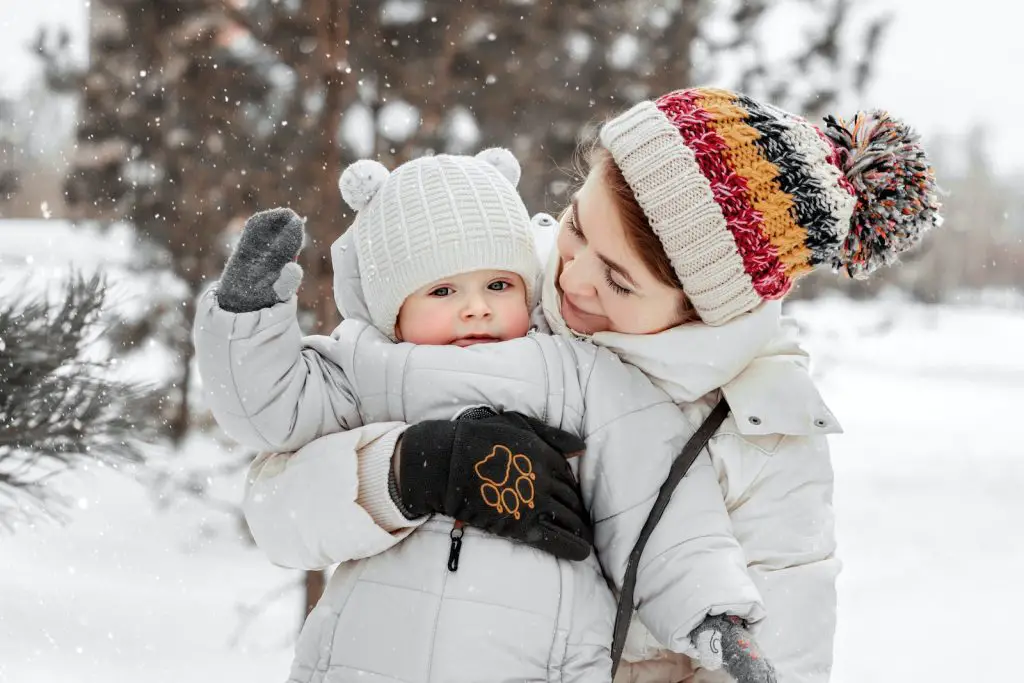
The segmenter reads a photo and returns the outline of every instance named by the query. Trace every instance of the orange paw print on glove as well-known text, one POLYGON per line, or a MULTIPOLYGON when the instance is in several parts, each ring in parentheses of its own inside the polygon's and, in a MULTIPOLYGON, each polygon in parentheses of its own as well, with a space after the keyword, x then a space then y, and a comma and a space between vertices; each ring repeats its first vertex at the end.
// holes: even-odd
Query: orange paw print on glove
POLYGON ((511 514, 517 521, 520 517, 520 509, 523 504, 532 509, 534 505, 534 481, 537 477, 534 473, 531 460, 523 454, 513 454, 510 449, 502 445, 495 445, 490 453, 476 464, 474 468, 475 472, 484 483, 480 487, 481 497, 488 506, 503 514, 511 514))

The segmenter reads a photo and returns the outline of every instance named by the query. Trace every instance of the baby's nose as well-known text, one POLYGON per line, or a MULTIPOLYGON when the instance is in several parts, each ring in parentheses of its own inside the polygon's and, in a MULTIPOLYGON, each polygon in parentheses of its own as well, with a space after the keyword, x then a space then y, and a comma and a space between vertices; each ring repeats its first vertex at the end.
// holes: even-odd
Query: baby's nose
POLYGON ((491 311, 490 307, 484 297, 479 295, 474 295, 468 299, 463 309, 463 315, 467 317, 481 317, 490 315, 491 311))

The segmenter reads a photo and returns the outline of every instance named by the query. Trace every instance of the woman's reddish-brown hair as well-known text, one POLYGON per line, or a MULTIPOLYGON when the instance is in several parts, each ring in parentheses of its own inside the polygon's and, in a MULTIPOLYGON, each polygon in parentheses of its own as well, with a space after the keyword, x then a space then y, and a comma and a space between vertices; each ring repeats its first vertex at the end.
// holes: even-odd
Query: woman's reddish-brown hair
MULTIPOLYGON (((623 225, 627 241, 647 268, 662 284, 683 291, 683 288, 660 241, 620 169, 607 149, 597 143, 592 143, 587 158, 590 173, 599 173, 606 186, 611 191, 616 208, 623 225)), ((687 297, 683 296, 680 313, 685 321, 698 317, 687 297)))
POLYGON ((612 193, 616 207, 625 229, 625 235, 630 245, 647 267, 662 284, 682 290, 681 285, 659 239, 654 232, 643 210, 637 202, 634 194, 611 155, 603 146, 595 145, 591 150, 589 157, 589 165, 592 172, 600 173, 605 185, 612 193))

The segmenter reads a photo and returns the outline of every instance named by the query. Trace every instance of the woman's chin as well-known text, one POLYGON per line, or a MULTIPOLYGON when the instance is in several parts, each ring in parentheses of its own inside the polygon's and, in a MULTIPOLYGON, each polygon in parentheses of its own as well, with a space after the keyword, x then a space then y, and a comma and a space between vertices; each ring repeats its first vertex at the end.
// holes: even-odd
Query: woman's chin
POLYGON ((578 334, 589 335, 608 329, 607 323, 604 319, 578 311, 566 298, 563 293, 561 304, 561 312, 563 320, 570 329, 578 334))
POLYGON ((569 315, 563 314, 563 318, 568 328, 574 333, 582 335, 590 335, 594 333, 588 326, 576 320, 572 319, 571 314, 569 315))

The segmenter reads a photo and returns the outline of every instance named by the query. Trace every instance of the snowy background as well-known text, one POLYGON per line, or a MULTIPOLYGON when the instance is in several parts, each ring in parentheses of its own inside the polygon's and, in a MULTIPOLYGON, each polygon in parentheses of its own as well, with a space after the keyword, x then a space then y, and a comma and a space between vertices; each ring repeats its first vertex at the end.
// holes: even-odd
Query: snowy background
MULTIPOLYGON (((894 17, 889 36, 878 58, 879 67, 866 95, 856 101, 857 106, 883 106, 914 122, 926 137, 963 134, 971 126, 982 124, 992 131, 988 142, 995 164, 1004 172, 1023 170, 1024 125, 1018 117, 1006 116, 1006 112, 1024 110, 1024 89, 1007 86, 1007 74, 1024 63, 1024 43, 1018 37, 1023 8, 1003 0, 973 0, 969 6, 950 0, 861 0, 857 5, 865 11, 882 10, 894 17)), ((88 0, 35 0, 24 4, 10 0, 0 3, 0 32, 14 38, 0 43, 0 92, 16 92, 25 86, 40 65, 23 49, 39 25, 59 19, 80 39, 86 33, 88 0)), ((791 27, 779 25, 777 47, 785 50, 791 27)), ((76 43, 76 54, 84 54, 84 42, 76 43)))
MULTIPOLYGON (((833 297, 790 305, 790 312, 804 325, 823 393, 847 432, 832 438, 839 536, 845 569, 842 575, 834 683, 873 681, 1010 681, 1004 655, 1018 646, 1011 618, 1024 610, 1019 582, 1024 573, 1024 549, 1017 528, 1024 515, 1024 464, 1018 426, 1024 398, 1024 308, 1018 300, 923 307, 894 296, 865 304, 833 297)), ((76 503, 65 526, 43 523, 0 538, 0 681, 6 683, 103 683, 137 680, 159 683, 281 682, 286 676, 302 598, 296 590, 282 594, 296 574, 270 566, 258 551, 245 545, 231 519, 198 503, 178 502, 159 512, 147 488, 119 474, 99 469, 71 475, 61 485, 76 503), (248 617, 247 609, 266 603, 270 609, 248 617)), ((106 237, 70 230, 60 222, 0 222, 4 245, 0 269, 52 277, 73 261, 79 268, 111 259, 114 273, 130 252, 127 232, 106 237)), ((228 447, 198 436, 185 447, 185 461, 216 461, 228 447)), ((147 292, 123 277, 115 291, 124 304, 147 292)), ((238 481, 218 494, 238 499, 238 481)))
MULTIPOLYGON (((1024 395, 1024 295, 975 293, 952 296, 940 288, 947 303, 926 307, 895 291, 859 303, 833 295, 787 306, 802 324, 822 392, 847 432, 831 439, 836 478, 835 503, 842 561, 834 683, 1024 681, 1011 662, 1018 645, 1012 617, 1024 610, 1024 546, 1016 526, 1024 516, 1024 453, 1017 422, 1024 395)), ((235 460, 240 454, 218 436, 194 430, 177 453, 153 449, 150 467, 126 473, 92 466, 58 480, 71 503, 64 524, 43 521, 0 532, 0 683, 179 683, 280 683, 286 676, 303 601, 300 573, 274 567, 248 542, 236 516, 223 509, 241 500, 240 475, 214 481, 209 495, 227 506, 169 493, 153 485, 153 467, 172 475, 235 460)), ((1018 6, 997 0, 975 0, 969 6, 949 0, 858 0, 858 6, 891 13, 893 23, 876 59, 875 77, 859 99, 842 101, 842 108, 884 106, 912 121, 930 143, 945 138, 942 172, 951 195, 943 248, 922 259, 933 273, 955 272, 954 285, 1013 287, 1010 276, 1024 272, 1024 125, 1015 113, 1024 107, 1024 93, 1011 76, 1024 61, 1018 6), (997 260, 1005 281, 991 284, 997 260)), ((39 89, 40 64, 27 49, 38 26, 59 21, 70 29, 74 57, 85 56, 90 3, 86 0, 0 0, 0 94, 33 125, 22 150, 38 154, 28 178, 39 184, 18 215, 49 217, 60 202, 76 107, 39 89)), ((51 287, 71 269, 105 268, 113 278, 112 304, 120 311, 138 310, 168 294, 166 280, 129 274, 136 237, 124 226, 101 234, 53 220, 6 220, 0 204, 0 301, 18 286, 51 287)), ((379 136, 395 143, 408 136, 417 113, 397 95, 378 114, 379 136)), ((123 374, 141 378, 165 377, 172 361, 158 343, 138 350, 122 367, 123 374)), ((357 108, 341 131, 349 153, 370 154, 355 138, 374 126, 367 108, 357 108)), ((476 125, 465 108, 454 110, 454 137, 471 141, 476 125)), ((783 19, 773 29, 783 50, 799 34, 783 19)), ((26 122, 0 129, 13 139, 26 122)), ((252 0, 223 0, 233 7, 252 6, 252 0)), ((415 7, 417 0, 396 0, 388 6, 415 7)), ((629 54, 609 46, 610 62, 629 54)), ((819 3, 796 2, 799 12, 819 3)))

